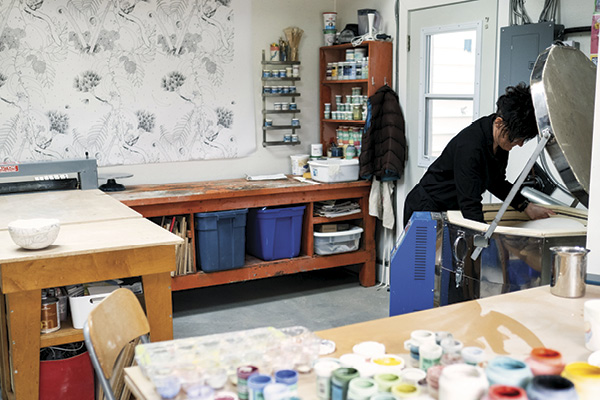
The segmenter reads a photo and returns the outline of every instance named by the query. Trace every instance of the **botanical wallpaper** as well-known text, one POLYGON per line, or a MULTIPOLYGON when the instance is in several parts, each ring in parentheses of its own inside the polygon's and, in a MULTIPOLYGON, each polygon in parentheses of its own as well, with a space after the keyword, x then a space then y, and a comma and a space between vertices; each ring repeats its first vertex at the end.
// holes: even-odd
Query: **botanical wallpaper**
POLYGON ((0 162, 94 157, 101 166, 242 157, 255 149, 255 141, 250 60, 250 0, 0 0, 0 162))

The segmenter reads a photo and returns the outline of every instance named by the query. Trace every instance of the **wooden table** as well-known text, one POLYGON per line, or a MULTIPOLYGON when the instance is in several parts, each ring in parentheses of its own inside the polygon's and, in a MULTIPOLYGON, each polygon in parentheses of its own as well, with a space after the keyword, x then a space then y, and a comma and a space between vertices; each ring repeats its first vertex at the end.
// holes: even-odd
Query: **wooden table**
POLYGON ((2 399, 37 399, 39 395, 39 348, 84 340, 82 331, 72 328, 69 320, 58 332, 40 335, 41 289, 45 288, 137 276, 142 277, 146 310, 150 324, 152 341, 173 339, 171 284, 170 271, 175 269, 175 245, 182 240, 154 224, 116 200, 98 190, 75 190, 0 196, 0 332, 0 367, 2 371, 2 399), (61 222, 61 230, 54 244, 43 250, 25 250, 14 244, 6 228, 11 220, 37 217, 58 218, 61 222))
POLYGON ((298 257, 269 261, 265 261, 246 255, 244 268, 205 273, 198 267, 196 273, 173 277, 173 290, 182 290, 250 280, 327 268, 360 264, 359 281, 364 286, 372 286, 376 283, 375 264, 376 257, 375 238, 375 219, 368 214, 369 195, 371 184, 367 181, 313 184, 300 182, 290 177, 281 180, 249 181, 245 179, 238 179, 158 185, 147 185, 129 186, 127 190, 110 194, 115 198, 140 213, 145 217, 158 217, 176 215, 188 215, 191 222, 194 222, 194 213, 198 213, 271 206, 298 205, 306 205, 302 227, 301 251, 298 257), (322 256, 315 254, 313 235, 315 225, 342 221, 360 224, 364 230, 361 237, 361 243, 358 251, 322 256), (314 203, 329 200, 346 200, 351 199, 358 201, 362 211, 357 214, 333 218, 313 217, 314 203))
MULTIPOLYGON (((467 346, 478 346, 485 349, 487 359, 500 355, 510 355, 516 358, 523 359, 528 356, 532 348, 543 346, 561 351, 565 362, 586 361, 590 353, 584 346, 583 304, 587 300, 600 297, 600 287, 587 285, 586 297, 575 299, 561 298, 550 294, 549 286, 545 286, 408 314, 340 327, 316 332, 319 337, 335 341, 337 348, 336 352, 326 357, 338 357, 343 354, 352 352, 353 345, 365 341, 373 340, 385 344, 387 353, 400 354, 406 353, 403 346, 404 341, 408 339, 412 330, 425 329, 436 331, 449 331, 467 346)), ((125 369, 127 385, 138 399, 159 400, 160 396, 155 392, 151 383, 143 376, 138 366, 125 369)), ((315 398, 315 380, 314 373, 302 375, 299 388, 301 398, 315 398)))

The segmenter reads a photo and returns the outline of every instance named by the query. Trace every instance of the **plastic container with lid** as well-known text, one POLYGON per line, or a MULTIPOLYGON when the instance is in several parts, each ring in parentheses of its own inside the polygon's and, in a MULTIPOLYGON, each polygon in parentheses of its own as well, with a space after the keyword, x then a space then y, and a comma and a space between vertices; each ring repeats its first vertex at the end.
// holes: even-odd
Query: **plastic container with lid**
POLYGON ((332 159, 327 159, 325 160, 313 160, 309 161, 310 170, 312 179, 321 182, 332 183, 356 181, 359 177, 359 160, 357 159, 348 160, 332 159))
POLYGON ((241 366, 237 368, 237 382, 238 396, 240 400, 244 400, 248 399, 249 394, 248 393, 248 389, 247 382, 250 376, 258 373, 258 368, 251 365, 241 366))
POLYGON ((363 229, 355 226, 348 230, 335 232, 314 232, 314 250, 317 255, 324 255, 335 254, 354 251, 358 250, 361 236, 363 229))
POLYGON ((195 214, 196 240, 196 250, 199 256, 201 269, 205 272, 210 272, 237 268, 243 266, 245 261, 245 237, 247 208, 238 210, 232 210, 195 214))
POLYGON ((316 379, 317 395, 318 399, 322 400, 326 400, 330 399, 331 391, 331 377, 333 372, 341 366, 340 361, 333 359, 329 359, 325 360, 320 360, 315 363, 314 368, 316 379))

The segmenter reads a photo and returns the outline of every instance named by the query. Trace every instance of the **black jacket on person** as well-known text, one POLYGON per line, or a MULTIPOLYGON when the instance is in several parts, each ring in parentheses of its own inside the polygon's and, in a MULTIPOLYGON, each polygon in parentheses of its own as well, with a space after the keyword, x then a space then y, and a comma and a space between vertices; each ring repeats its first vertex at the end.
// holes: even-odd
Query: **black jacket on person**
POLYGON ((369 180, 374 176, 384 181, 401 179, 404 171, 406 156, 405 122, 397 95, 389 86, 385 85, 378 89, 376 93, 369 98, 369 112, 365 132, 362 139, 362 145, 360 157, 360 177, 369 180))
MULTIPOLYGON (((498 147, 495 155, 493 151, 493 122, 497 116, 493 114, 474 121, 471 125, 464 129, 451 140, 440 155, 430 166, 420 181, 407 196, 405 203, 404 219, 405 225, 414 211, 437 211, 460 210, 464 218, 484 222, 482 207, 482 194, 487 190, 500 199, 505 199, 513 185, 506 180, 506 170, 509 152, 498 147)), ((517 193, 510 205, 521 211, 527 204, 525 197, 517 193)))

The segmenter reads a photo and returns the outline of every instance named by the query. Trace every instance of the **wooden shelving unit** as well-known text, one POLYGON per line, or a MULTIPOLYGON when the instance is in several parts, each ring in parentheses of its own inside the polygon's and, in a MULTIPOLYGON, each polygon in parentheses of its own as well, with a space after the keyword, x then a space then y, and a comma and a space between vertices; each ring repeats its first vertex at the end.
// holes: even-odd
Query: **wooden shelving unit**
MULTIPOLYGON (((302 79, 301 78, 292 76, 278 77, 266 77, 262 76, 262 109, 263 119, 262 124, 263 138, 262 147, 286 145, 297 145, 301 144, 301 140, 293 141, 284 141, 282 132, 280 139, 273 139, 276 133, 271 131, 291 131, 292 134, 296 134, 296 130, 302 129, 300 125, 283 124, 274 122, 273 126, 266 126, 266 119, 269 114, 279 115, 286 114, 291 114, 290 119, 294 118, 296 113, 300 113, 300 109, 278 110, 274 110, 274 102, 270 99, 287 98, 294 104, 297 98, 302 95, 296 91, 289 93, 266 93, 264 88, 270 84, 275 83, 283 84, 290 83, 294 84, 302 79)), ((274 66, 291 67, 289 66, 300 65, 300 61, 272 61, 266 60, 265 53, 263 50, 261 64, 264 68, 268 67, 272 70, 274 66)), ((281 117, 277 120, 281 121, 281 117)))
POLYGON ((392 85, 393 46, 392 42, 374 41, 366 41, 356 48, 366 48, 366 54, 368 58, 368 67, 369 73, 367 79, 339 80, 326 80, 327 63, 345 61, 346 51, 355 47, 349 44, 320 47, 320 138, 325 150, 332 139, 336 138, 336 130, 339 125, 364 126, 365 121, 355 120, 324 119, 325 103, 332 103, 332 110, 335 106, 335 96, 340 94, 344 97, 351 94, 352 87, 361 87, 363 95, 372 96, 382 85, 392 85))
POLYGON ((313 270, 360 264, 359 280, 363 286, 373 286, 375 282, 375 260, 376 254, 374 233, 375 229, 374 218, 368 214, 368 201, 370 190, 370 183, 366 181, 315 185, 306 184, 290 178, 285 180, 267 181, 249 181, 240 179, 161 185, 147 185, 131 186, 125 191, 110 194, 145 217, 219 211, 270 206, 295 205, 306 205, 302 226, 301 249, 298 257, 269 261, 264 261, 246 254, 243 268, 205 273, 197 264, 196 273, 172 277, 172 291, 182 290, 264 278, 313 270), (315 254, 313 234, 315 224, 349 221, 364 228, 359 249, 352 252, 323 256, 315 254), (361 209, 360 213, 335 218, 313 217, 314 203, 327 200, 353 200, 358 202, 361 209))

